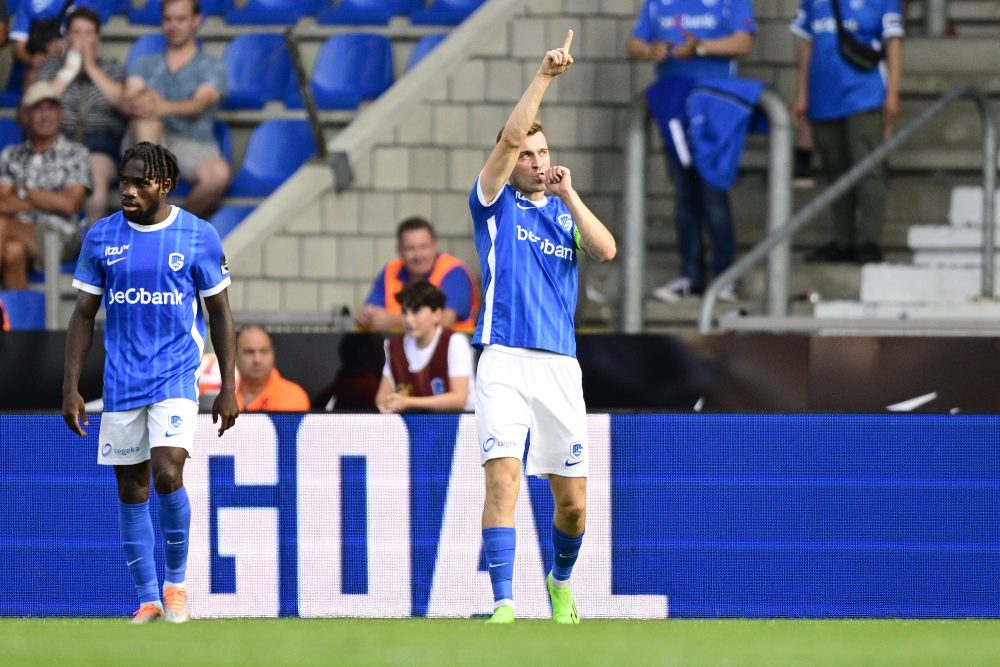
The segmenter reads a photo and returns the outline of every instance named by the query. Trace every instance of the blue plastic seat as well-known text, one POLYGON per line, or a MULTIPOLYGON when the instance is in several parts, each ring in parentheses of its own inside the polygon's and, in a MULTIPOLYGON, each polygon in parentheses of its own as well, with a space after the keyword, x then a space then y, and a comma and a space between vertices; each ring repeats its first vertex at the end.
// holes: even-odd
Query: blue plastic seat
POLYGON ((414 47, 410 54, 405 71, 408 71, 414 67, 440 43, 447 37, 447 33, 424 36, 414 47))
MULTIPOLYGON (((146 4, 139 8, 133 8, 127 9, 129 23, 143 25, 160 25, 162 0, 147 0, 146 4)), ((231 0, 200 0, 201 16, 209 16, 224 15, 231 5, 231 0)))
POLYGON ((427 9, 418 9, 410 14, 411 23, 421 25, 457 25, 463 21, 483 4, 484 0, 435 0, 427 9))
POLYGON ((11 68, 9 76, 6 84, 0 92, 0 107, 9 108, 16 108, 19 106, 23 90, 24 80, 27 70, 23 64, 15 61, 11 68))
POLYGON ((315 15, 327 2, 327 0, 249 0, 243 7, 229 9, 225 14, 225 22, 229 24, 250 25, 293 25, 302 17, 315 15))
POLYGON ((216 229, 221 239, 224 238, 245 218, 255 209, 255 206, 226 206, 221 208, 211 217, 210 222, 216 229))
POLYGON ((122 8, 122 4, 121 0, 79 0, 81 1, 73 3, 77 6, 85 6, 94 10, 99 16, 102 23, 106 23, 113 14, 121 13, 122 8))
MULTIPOLYGON (((317 55, 310 80, 312 92, 318 107, 322 109, 354 110, 363 100, 374 99, 391 86, 393 81, 392 50, 390 40, 382 35, 362 33, 333 35, 323 43, 317 55)), ((303 103, 298 90, 292 89, 285 101, 287 108, 303 108, 303 103)))
POLYGON ((317 23, 325 25, 386 25, 395 13, 395 0, 341 0, 337 5, 321 10, 317 17, 317 23))
POLYGON ((19 143, 23 140, 21 129, 17 122, 13 119, 7 118, 0 118, 0 150, 9 145, 19 143))
POLYGON ((45 297, 43 292, 29 289, 15 290, 0 291, 0 298, 3 302, 9 318, 11 330, 45 330, 45 297))
POLYGON ((307 122, 302 120, 270 120, 262 123, 254 130, 249 138, 241 167, 230 185, 227 195, 235 197, 268 197, 290 176, 315 153, 315 143, 311 129, 307 122))
POLYGON ((275 33, 262 34, 245 34, 237 36, 227 45, 223 58, 227 68, 228 80, 228 92, 222 103, 222 109, 261 109, 268 101, 284 99, 293 76, 290 56, 283 36, 275 33))
MULTIPOLYGON (((213 127, 215 140, 219 147, 223 158, 230 164, 232 164, 232 142, 230 129, 227 124, 220 120, 216 120, 213 127)), ((179 180, 171 194, 180 197, 186 196, 191 191, 191 184, 183 180, 179 180)))
POLYGON ((166 49, 166 41, 162 33, 157 32, 143 35, 136 39, 129 50, 124 67, 127 72, 138 62, 144 58, 151 55, 162 52, 166 49))

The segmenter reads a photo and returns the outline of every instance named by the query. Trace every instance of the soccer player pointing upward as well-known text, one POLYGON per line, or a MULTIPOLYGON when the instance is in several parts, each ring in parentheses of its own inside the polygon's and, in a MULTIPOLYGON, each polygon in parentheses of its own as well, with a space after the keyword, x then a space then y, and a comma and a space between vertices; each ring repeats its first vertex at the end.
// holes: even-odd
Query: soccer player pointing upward
POLYGON ((563 46, 547 52, 535 76, 512 111, 470 195, 475 240, 481 264, 484 301, 473 343, 483 349, 478 368, 476 403, 477 432, 485 475, 486 497, 482 522, 484 547, 493 589, 495 610, 489 623, 511 623, 515 619, 512 589, 515 549, 514 510, 519 491, 521 463, 529 431, 531 444, 525 467, 526 474, 548 477, 555 504, 552 533, 554 561, 546 580, 556 623, 579 623, 579 619, 570 587, 570 576, 584 536, 588 450, 586 415, 575 343, 574 312, 577 299, 577 252, 581 249, 597 261, 610 261, 616 254, 615 240, 573 189, 570 169, 551 165, 548 145, 536 113, 553 78, 570 70, 573 32, 569 31, 563 46))
POLYGON ((85 239, 72 285, 80 290, 68 329, 63 390, 63 417, 70 429, 84 437, 87 419, 78 386, 82 367, 93 339, 95 316, 103 301, 107 314, 105 329, 104 413, 101 419, 97 463, 115 467, 118 488, 120 529, 126 564, 136 587, 140 604, 132 622, 143 623, 160 619, 178 624, 190 618, 184 586, 191 510, 183 482, 183 467, 193 448, 198 408, 198 371, 204 344, 205 329, 201 303, 203 297, 209 313, 212 338, 222 374, 222 388, 213 406, 213 420, 219 423, 219 436, 233 426, 238 414, 234 376, 234 327, 226 290, 231 280, 218 233, 208 222, 166 202, 177 181, 178 169, 175 155, 158 145, 143 142, 126 151, 119 166, 122 211, 97 221, 85 239), (166 571, 162 604, 154 562, 154 533, 148 506, 151 471, 159 502, 159 523, 163 536, 166 571))

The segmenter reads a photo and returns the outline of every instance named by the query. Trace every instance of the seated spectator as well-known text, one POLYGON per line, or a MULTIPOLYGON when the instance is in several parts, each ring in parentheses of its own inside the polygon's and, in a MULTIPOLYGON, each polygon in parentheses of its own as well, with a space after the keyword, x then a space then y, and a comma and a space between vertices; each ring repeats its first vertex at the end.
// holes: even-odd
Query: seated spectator
POLYGON ((376 405, 381 413, 396 413, 414 411, 472 411, 474 407, 474 381, 472 348, 464 335, 442 325, 445 301, 443 292, 426 281, 419 281, 404 288, 396 298, 402 307, 406 333, 389 339, 385 343, 386 360, 380 385, 376 397, 376 405))
POLYGON ((401 222, 397 229, 397 245, 399 257, 388 263, 381 274, 375 279, 371 292, 356 318, 359 325, 364 329, 382 332, 400 332, 404 327, 402 309, 395 297, 404 287, 417 281, 426 280, 443 291, 446 299, 441 325, 471 334, 476 328, 479 305, 478 290, 470 268, 459 259, 446 253, 439 253, 436 237, 432 225, 422 218, 412 217, 401 222))
POLYGON ((272 342, 268 334, 259 326, 251 325, 242 328, 236 336, 236 364, 238 375, 236 396, 240 410, 248 412, 262 411, 273 412, 307 412, 310 408, 309 397, 301 386, 291 381, 282 378, 274 364, 274 351, 272 342))
POLYGON ((40 246, 37 225, 51 226, 67 235, 79 232, 79 213, 84 200, 93 187, 90 159, 86 148, 61 136, 59 129, 64 112, 59 93, 50 82, 36 82, 27 89, 21 102, 27 124, 27 141, 6 147, 0 155, 0 265, 5 289, 23 289, 28 286, 27 275, 30 261, 38 257, 40 246))
POLYGON ((85 145, 90 151, 94 182, 93 191, 85 206, 87 221, 91 224, 106 215, 110 183, 116 182, 121 143, 125 128, 125 118, 119 113, 124 87, 124 68, 118 60, 99 58, 101 24, 99 15, 89 7, 80 7, 72 11, 67 18, 65 34, 65 57, 49 57, 39 68, 37 79, 51 82, 55 89, 61 93, 65 112, 60 128, 64 136, 85 145))
POLYGON ((214 137, 215 112, 226 91, 226 69, 223 61, 202 53, 196 40, 196 34, 201 22, 200 5, 197 0, 164 0, 161 7, 162 27, 167 46, 165 51, 139 60, 127 72, 124 95, 124 110, 131 117, 130 134, 132 142, 147 141, 163 145, 177 156, 182 179, 192 183, 193 187, 183 207, 206 220, 216 210, 230 180, 230 169, 214 137))

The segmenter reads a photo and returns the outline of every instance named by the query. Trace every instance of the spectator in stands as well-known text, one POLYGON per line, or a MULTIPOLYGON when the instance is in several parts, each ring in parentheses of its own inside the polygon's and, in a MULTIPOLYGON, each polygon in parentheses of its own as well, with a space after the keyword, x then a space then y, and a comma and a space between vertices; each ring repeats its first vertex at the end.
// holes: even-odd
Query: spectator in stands
POLYGON ((296 383, 282 378, 275 366, 273 343, 264 329, 255 325, 242 327, 236 336, 237 400, 241 412, 265 411, 270 412, 307 412, 310 407, 309 398, 304 389, 296 383))
MULTIPOLYGON (((749 0, 721 0, 711 3, 698 0, 644 0, 627 46, 629 60, 646 61, 656 64, 658 81, 669 78, 690 80, 735 77, 735 57, 747 55, 752 48, 756 25, 749 0)), ((653 291, 653 297, 670 303, 700 293, 705 285, 702 227, 706 227, 712 246, 712 270, 715 277, 727 269, 734 259, 735 243, 728 193, 708 186, 692 165, 685 166, 672 149, 666 152, 668 168, 674 191, 677 240, 681 261, 681 275, 653 291)), ((719 293, 718 299, 731 301, 737 298, 735 286, 729 284, 719 293)))
POLYGON ((405 326, 405 334, 392 337, 385 342, 386 359, 380 384, 376 396, 376 405, 381 413, 396 413, 414 411, 474 411, 473 355, 468 339, 462 334, 441 325, 444 311, 445 295, 440 289, 423 280, 406 286, 396 297, 402 308, 405 326))
POLYGON ((26 68, 24 79, 25 86, 30 85, 35 79, 39 67, 47 57, 61 57, 63 45, 61 39, 61 32, 64 18, 73 4, 73 0, 46 1, 42 0, 20 0, 10 28, 9 37, 13 44, 13 54, 15 61, 26 68))
POLYGON ((375 281, 365 304, 357 315, 357 323, 365 329, 382 332, 398 332, 404 329, 402 309, 395 297, 405 285, 421 280, 426 280, 443 291, 446 299, 441 325, 466 333, 473 332, 477 322, 479 303, 478 291, 471 271, 467 265, 452 255, 439 252, 437 241, 432 225, 424 218, 412 217, 401 222, 397 229, 397 246, 399 257, 389 262, 375 281))
POLYGON ((332 382, 319 392, 313 404, 315 408, 331 412, 349 412, 370 411, 375 409, 375 397, 380 383, 381 373, 385 361, 383 340, 380 336, 366 333, 349 333, 341 337, 338 346, 338 357, 340 365, 332 382))
MULTIPOLYGON (((828 179, 832 182, 848 171, 892 133, 900 111, 899 97, 902 74, 902 45, 903 29, 899 0, 871 0, 862 4, 837 0, 803 0, 790 29, 801 38, 799 48, 798 92, 793 105, 793 114, 797 122, 810 121, 816 149, 820 156, 828 179), (846 37, 838 33, 834 9, 839 10, 846 35, 855 37, 860 46, 881 53, 887 66, 885 75, 880 61, 871 62, 871 68, 849 62, 842 53, 841 41, 846 37)), ((873 170, 849 193, 833 204, 833 239, 807 255, 806 260, 820 262, 878 262, 882 260, 881 240, 886 214, 886 174, 884 164, 873 170)))
POLYGON ((56 90, 61 92, 65 113, 60 128, 63 135, 85 145, 90 151, 94 182, 93 191, 85 206, 88 224, 106 216, 109 185, 117 180, 117 167, 120 157, 120 149, 126 121, 120 112, 124 87, 124 68, 118 60, 99 58, 101 24, 99 15, 90 7, 79 7, 69 14, 66 21, 65 40, 65 56, 47 58, 38 70, 38 80, 51 81, 56 90))
POLYGON ((4 302, 0 298, 0 331, 10 331, 11 327, 9 317, 7 313, 6 308, 4 302))
POLYGON ((78 218, 82 203, 93 187, 90 160, 86 147, 64 138, 59 131, 64 111, 59 93, 50 82, 33 83, 26 91, 21 104, 27 123, 27 141, 6 147, 0 155, 0 263, 4 287, 8 289, 26 289, 29 261, 38 256, 39 242, 38 225, 51 226, 68 235, 79 232, 78 218))
POLYGON ((206 55, 200 50, 196 37, 201 21, 199 0, 163 0, 161 11, 163 33, 167 44, 166 51, 138 60, 127 73, 124 97, 124 109, 131 118, 130 135, 134 142, 148 141, 164 145, 178 157, 181 177, 194 185, 183 207, 206 219, 216 210, 230 180, 230 166, 224 158, 214 136, 215 111, 226 92, 226 69, 222 60, 206 55))

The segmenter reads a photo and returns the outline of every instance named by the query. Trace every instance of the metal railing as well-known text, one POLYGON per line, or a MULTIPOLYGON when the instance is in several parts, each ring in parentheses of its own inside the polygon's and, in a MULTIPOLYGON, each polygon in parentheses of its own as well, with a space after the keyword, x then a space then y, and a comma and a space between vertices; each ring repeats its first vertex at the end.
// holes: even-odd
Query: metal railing
MULTIPOLYGON (((715 279, 704 292, 699 319, 699 332, 705 334, 712 330, 712 311, 718 294, 722 287, 737 280, 758 263, 773 250, 784 246, 786 255, 789 239, 853 187, 892 152, 908 141, 948 106, 959 99, 971 99, 979 110, 983 126, 983 226, 981 295, 985 298, 994 298, 995 196, 997 169, 997 148, 996 127, 990 102, 983 92, 976 87, 967 85, 954 88, 918 116, 895 135, 864 158, 785 223, 773 228, 762 241, 715 279)), ((784 276, 775 275, 773 263, 768 283, 770 288, 784 282, 782 297, 786 298, 789 275, 786 268, 784 276)), ((775 296, 770 293, 768 315, 785 314, 776 310, 775 296)))
MULTIPOLYGON (((646 246, 646 212, 645 199, 647 131, 650 119, 643 94, 633 100, 630 111, 630 122, 625 152, 624 227, 622 238, 622 266, 620 328, 625 333, 640 333, 643 328, 642 309, 646 246)), ((774 230, 783 225, 791 213, 792 203, 791 174, 791 158, 794 138, 790 115, 784 102, 774 91, 764 89, 757 103, 769 120, 768 163, 768 230, 774 230)), ((790 261, 788 244, 773 248, 770 258, 768 290, 769 313, 781 316, 787 310, 788 274, 790 261)))

